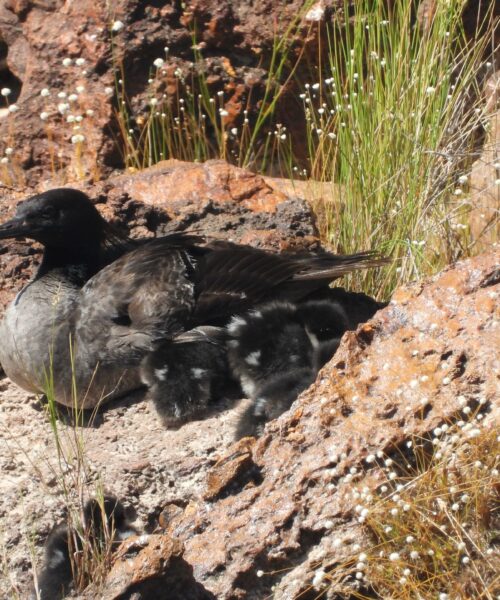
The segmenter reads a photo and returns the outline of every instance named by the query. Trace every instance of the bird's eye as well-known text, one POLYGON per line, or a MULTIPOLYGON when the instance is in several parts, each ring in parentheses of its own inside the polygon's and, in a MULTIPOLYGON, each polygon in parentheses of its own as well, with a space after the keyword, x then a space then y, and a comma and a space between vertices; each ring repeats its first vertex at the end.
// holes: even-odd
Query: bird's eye
POLYGON ((40 216, 45 219, 53 219, 57 216, 58 212, 54 207, 46 207, 41 211, 40 216))

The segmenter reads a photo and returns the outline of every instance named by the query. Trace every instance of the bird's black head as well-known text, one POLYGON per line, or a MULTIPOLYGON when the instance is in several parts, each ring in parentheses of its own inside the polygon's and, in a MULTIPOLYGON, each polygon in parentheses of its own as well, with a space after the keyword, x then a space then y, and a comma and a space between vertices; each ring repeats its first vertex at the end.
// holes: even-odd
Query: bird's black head
POLYGON ((126 525, 126 515, 124 506, 119 500, 112 496, 106 495, 101 500, 95 499, 90 499, 86 504, 84 508, 84 520, 86 529, 90 531, 95 535, 102 535, 108 527, 110 531, 115 530, 120 531, 126 525))
POLYGON ((0 225, 0 239, 25 237, 33 239, 48 247, 59 249, 71 249, 85 244, 100 243, 106 223, 88 197, 83 192, 68 188, 57 188, 31 197, 19 204, 14 218, 0 225))
POLYGON ((340 339, 349 326, 345 312, 341 304, 337 302, 324 299, 326 300, 309 300, 300 304, 298 308, 298 314, 309 334, 312 334, 321 342, 337 339, 340 339))

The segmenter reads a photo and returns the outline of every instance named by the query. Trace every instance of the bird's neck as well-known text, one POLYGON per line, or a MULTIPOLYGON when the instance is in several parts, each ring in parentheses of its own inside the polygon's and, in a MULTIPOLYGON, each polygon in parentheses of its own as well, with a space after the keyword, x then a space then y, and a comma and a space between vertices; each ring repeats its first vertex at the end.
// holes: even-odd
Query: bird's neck
POLYGON ((44 248, 43 258, 37 273, 37 279, 53 270, 72 266, 85 265, 88 269, 89 273, 97 272, 100 267, 100 249, 99 245, 78 246, 66 247, 58 247, 49 245, 44 248))

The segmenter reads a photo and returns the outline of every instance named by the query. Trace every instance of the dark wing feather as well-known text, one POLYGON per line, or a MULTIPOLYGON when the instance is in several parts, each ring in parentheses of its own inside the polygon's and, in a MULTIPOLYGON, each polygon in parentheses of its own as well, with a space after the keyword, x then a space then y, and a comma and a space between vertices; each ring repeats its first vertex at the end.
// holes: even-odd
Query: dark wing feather
POLYGON ((326 286, 335 279, 352 271, 386 264, 387 260, 376 253, 366 252, 349 255, 298 253, 289 253, 277 254, 246 246, 242 246, 226 242, 217 242, 208 245, 209 252, 201 258, 196 269, 195 290, 197 301, 194 316, 195 322, 200 323, 213 321, 242 310, 259 302, 271 299, 297 300, 322 287, 326 286))
POLYGON ((209 246, 212 251, 200 259, 196 272, 195 289, 197 300, 195 315, 196 321, 200 323, 226 316, 237 310, 241 310, 259 301, 267 295, 269 291, 292 277, 297 270, 296 265, 282 256, 249 247, 230 244, 217 244, 216 248, 209 246))

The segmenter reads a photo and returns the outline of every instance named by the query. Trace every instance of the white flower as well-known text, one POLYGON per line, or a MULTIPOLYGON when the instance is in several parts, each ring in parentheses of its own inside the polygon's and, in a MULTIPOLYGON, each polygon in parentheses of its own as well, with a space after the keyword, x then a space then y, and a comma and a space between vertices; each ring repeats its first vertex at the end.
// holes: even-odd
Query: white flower
POLYGON ((315 588, 320 585, 323 581, 325 577, 325 571, 322 569, 318 569, 315 573, 313 579, 312 584, 315 588))
POLYGON ((75 64, 78 66, 83 66, 85 63, 86 62, 84 58, 78 58, 77 60, 76 58, 75 64))
POLYGON ((5 154, 8 156, 12 155, 13 153, 13 148, 9 147, 8 146, 5 150, 5 154))
POLYGON ((2 88, 0 92, 2 96, 6 97, 10 95, 11 93, 11 89, 6 87, 4 88, 2 88))
POLYGON ((64 67, 68 67, 71 66, 72 62, 72 59, 68 58, 64 58, 62 62, 62 63, 64 67))
POLYGON ((85 138, 85 136, 81 134, 76 134, 71 137, 71 143, 74 144, 78 144, 84 142, 85 138))
POLYGON ((45 112, 40 113, 40 118, 41 120, 45 120, 47 119, 49 115, 48 113, 44 111, 45 112))
POLYGON ((44 97, 48 97, 50 95, 50 91, 46 88, 43 88, 40 93, 41 96, 44 97))
POLYGON ((124 27, 124 23, 119 20, 117 20, 113 22, 111 29, 113 32, 117 32, 121 31, 124 27))
POLYGON ((260 578, 264 575, 264 572, 262 570, 258 570, 256 573, 257 577, 260 578))
POLYGON ((77 94, 78 92, 79 94, 84 92, 85 91, 85 87, 82 85, 80 85, 76 87, 77 94))
POLYGON ((18 106, 15 104, 13 104, 9 106, 8 110, 12 113, 17 111, 18 110, 18 106))
POLYGON ((115 88, 109 86, 105 87, 105 93, 109 95, 109 94, 113 94, 114 89, 115 88))
POLYGON ((7 164, 9 161, 10 160, 6 157, 2 157, 0 160, 0 163, 3 164, 7 164))
POLYGON ((399 553, 395 552, 394 552, 389 555, 389 560, 391 561, 395 561, 399 560, 400 556, 399 553))
POLYGON ((465 184, 468 180, 468 176, 466 175, 461 175, 458 179, 459 183, 461 184, 465 184))
POLYGON ((154 98, 152 98, 150 99, 150 103, 152 106, 156 106, 158 103, 158 99, 154 98))
POLYGON ((223 109, 219 109, 219 113, 221 117, 227 117, 229 114, 227 110, 223 109))
POLYGON ((437 88, 430 86, 426 88, 426 94, 429 95, 433 94, 437 88))
POLYGON ((59 103, 57 107, 58 111, 62 114, 63 114, 69 110, 69 108, 70 108, 68 103, 59 103))
POLYGON ((153 63, 154 66, 158 68, 161 68, 164 64, 165 63, 164 59, 160 58, 156 58, 153 63))
POLYGON ((419 557, 419 553, 415 550, 410 553, 410 558, 413 560, 417 560, 419 557))
POLYGON ((68 115, 68 118, 67 116, 66 120, 68 123, 73 123, 75 121, 75 117, 72 115, 68 115))
POLYGON ((57 96, 58 98, 63 99, 67 97, 67 96, 66 92, 62 91, 57 94, 57 96))
POLYGON ((68 99, 70 102, 74 102, 78 100, 78 95, 76 94, 71 94, 68 98, 68 99))

